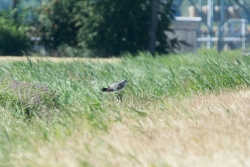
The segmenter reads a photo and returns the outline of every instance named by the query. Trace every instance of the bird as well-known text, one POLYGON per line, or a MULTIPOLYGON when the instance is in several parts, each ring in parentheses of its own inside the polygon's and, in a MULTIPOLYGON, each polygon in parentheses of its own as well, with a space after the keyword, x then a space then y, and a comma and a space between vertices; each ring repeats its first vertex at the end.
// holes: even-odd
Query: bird
POLYGON ((102 88, 102 91, 105 92, 112 92, 119 91, 123 89, 127 81, 126 79, 124 80, 123 80, 120 82, 114 83, 112 84, 108 87, 106 87, 102 88))
POLYGON ((125 87, 127 80, 125 80, 127 79, 123 80, 120 82, 114 83, 112 84, 108 87, 106 87, 102 88, 102 92, 117 92, 117 96, 118 100, 122 101, 122 95, 118 92, 121 90, 125 87))

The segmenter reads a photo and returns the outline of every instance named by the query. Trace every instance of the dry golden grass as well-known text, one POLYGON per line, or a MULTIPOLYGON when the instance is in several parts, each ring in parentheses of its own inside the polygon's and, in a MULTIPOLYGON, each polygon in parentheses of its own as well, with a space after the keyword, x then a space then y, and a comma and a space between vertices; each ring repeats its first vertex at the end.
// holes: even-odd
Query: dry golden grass
MULTIPOLYGON (((229 167, 250 166, 250 135, 249 131, 250 127, 250 90, 245 90, 225 92, 217 95, 212 94, 204 95, 199 95, 185 99, 165 99, 165 103, 159 103, 137 104, 136 108, 140 108, 146 112, 148 116, 142 117, 132 117, 128 111, 122 113, 122 121, 118 122, 112 122, 109 128, 109 133, 93 130, 83 122, 79 123, 80 127, 77 128, 73 134, 65 139, 45 145, 41 143, 33 143, 36 147, 32 149, 33 155, 28 159, 23 158, 17 161, 18 165, 26 164, 44 166, 105 166, 128 167, 145 166, 143 167, 156 166, 185 167, 207 167, 224 166, 229 167)), ((121 108, 125 105, 135 106, 131 100, 127 102, 124 100, 121 108)))
MULTIPOLYGON (((80 61, 87 61, 98 62, 111 63, 116 62, 120 60, 119 58, 83 58, 75 57, 77 58, 67 57, 28 57, 33 61, 41 60, 46 61, 59 62, 63 62, 80 61)), ((0 61, 9 61, 7 62, 14 61, 27 61, 27 57, 19 56, 0 56, 0 61)))

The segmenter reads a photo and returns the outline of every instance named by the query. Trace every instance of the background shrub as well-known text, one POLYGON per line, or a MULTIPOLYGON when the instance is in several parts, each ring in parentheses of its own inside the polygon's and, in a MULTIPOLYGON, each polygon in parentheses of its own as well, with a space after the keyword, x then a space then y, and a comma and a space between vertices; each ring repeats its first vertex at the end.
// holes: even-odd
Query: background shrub
POLYGON ((28 51, 29 48, 30 50, 30 45, 28 37, 25 34, 25 27, 22 26, 18 27, 10 20, 2 16, 1 18, 0 16, 0 55, 23 55, 23 53, 28 51))
POLYGON ((33 114, 42 115, 48 115, 48 111, 49 112, 59 104, 58 102, 59 98, 58 93, 57 95, 55 91, 50 90, 47 86, 39 84, 33 84, 26 82, 22 82, 11 79, 9 76, 5 75, 0 78, 0 104, 4 106, 10 106, 24 112, 29 115, 33 114))

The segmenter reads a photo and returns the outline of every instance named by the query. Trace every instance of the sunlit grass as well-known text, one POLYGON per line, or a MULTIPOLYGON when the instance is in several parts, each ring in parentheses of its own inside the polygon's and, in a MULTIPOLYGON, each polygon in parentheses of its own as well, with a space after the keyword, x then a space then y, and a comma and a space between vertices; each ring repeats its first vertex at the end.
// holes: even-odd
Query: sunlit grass
MULTIPOLYGON (((0 166, 114 166, 194 166, 192 162, 200 161, 196 166, 210 166, 201 164, 203 159, 207 165, 214 163, 218 166, 224 165, 214 158, 209 162, 209 158, 213 157, 218 150, 218 155, 223 156, 223 152, 229 154, 231 150, 226 148, 235 141, 239 143, 234 147, 239 147, 238 152, 246 151, 240 157, 243 162, 249 164, 244 158, 249 157, 249 147, 245 148, 240 142, 249 143, 246 131, 240 130, 249 123, 249 119, 247 99, 249 99, 248 86, 250 82, 250 58, 241 56, 236 52, 230 52, 219 55, 215 52, 201 52, 195 55, 176 55, 151 57, 148 53, 140 53, 136 58, 128 54, 118 61, 81 61, 77 60, 69 61, 59 61, 55 62, 42 59, 38 60, 28 59, 20 61, 6 61, 0 64, 0 77, 8 76, 8 81, 16 81, 33 85, 44 85, 58 96, 56 100, 57 105, 53 105, 51 116, 35 115, 31 117, 27 117, 24 106, 30 103, 20 103, 20 95, 13 92, 9 93, 4 87, 0 85, 0 92, 7 92, 8 97, 1 93, 0 122, 0 166), (118 101, 116 95, 111 93, 101 93, 101 87, 126 78, 128 82, 122 93, 123 101, 118 101), (18 154, 19 148, 24 155, 20 158, 8 155, 18 154), (230 101, 230 97, 235 95, 239 98, 230 101), (240 138, 229 139, 234 134, 240 138), (241 90, 240 94, 231 90, 241 90), (29 150, 29 157, 24 157, 29 150), (223 144, 221 140, 228 142, 223 144), (224 92, 234 92, 229 94, 224 92), (231 128, 230 133, 227 128, 231 128), (197 157, 192 160, 192 156, 197 157)), ((46 104, 51 97, 41 94, 46 104)), ((32 98, 24 98, 28 102, 32 98)), ((40 111, 38 106, 36 112, 40 111)))

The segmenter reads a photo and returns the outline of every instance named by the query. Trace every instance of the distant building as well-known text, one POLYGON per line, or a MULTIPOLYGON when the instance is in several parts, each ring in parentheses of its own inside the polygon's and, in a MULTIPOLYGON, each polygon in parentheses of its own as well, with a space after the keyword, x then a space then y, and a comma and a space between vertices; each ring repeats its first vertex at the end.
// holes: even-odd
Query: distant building
POLYGON ((167 36, 171 39, 176 38, 181 41, 184 41, 188 44, 184 44, 180 43, 180 50, 179 48, 178 52, 186 53, 189 52, 193 52, 193 53, 197 51, 197 42, 196 38, 198 37, 198 33, 201 21, 201 17, 175 17, 175 21, 173 21, 172 26, 174 27, 172 27, 175 33, 167 32, 166 33, 167 36))

